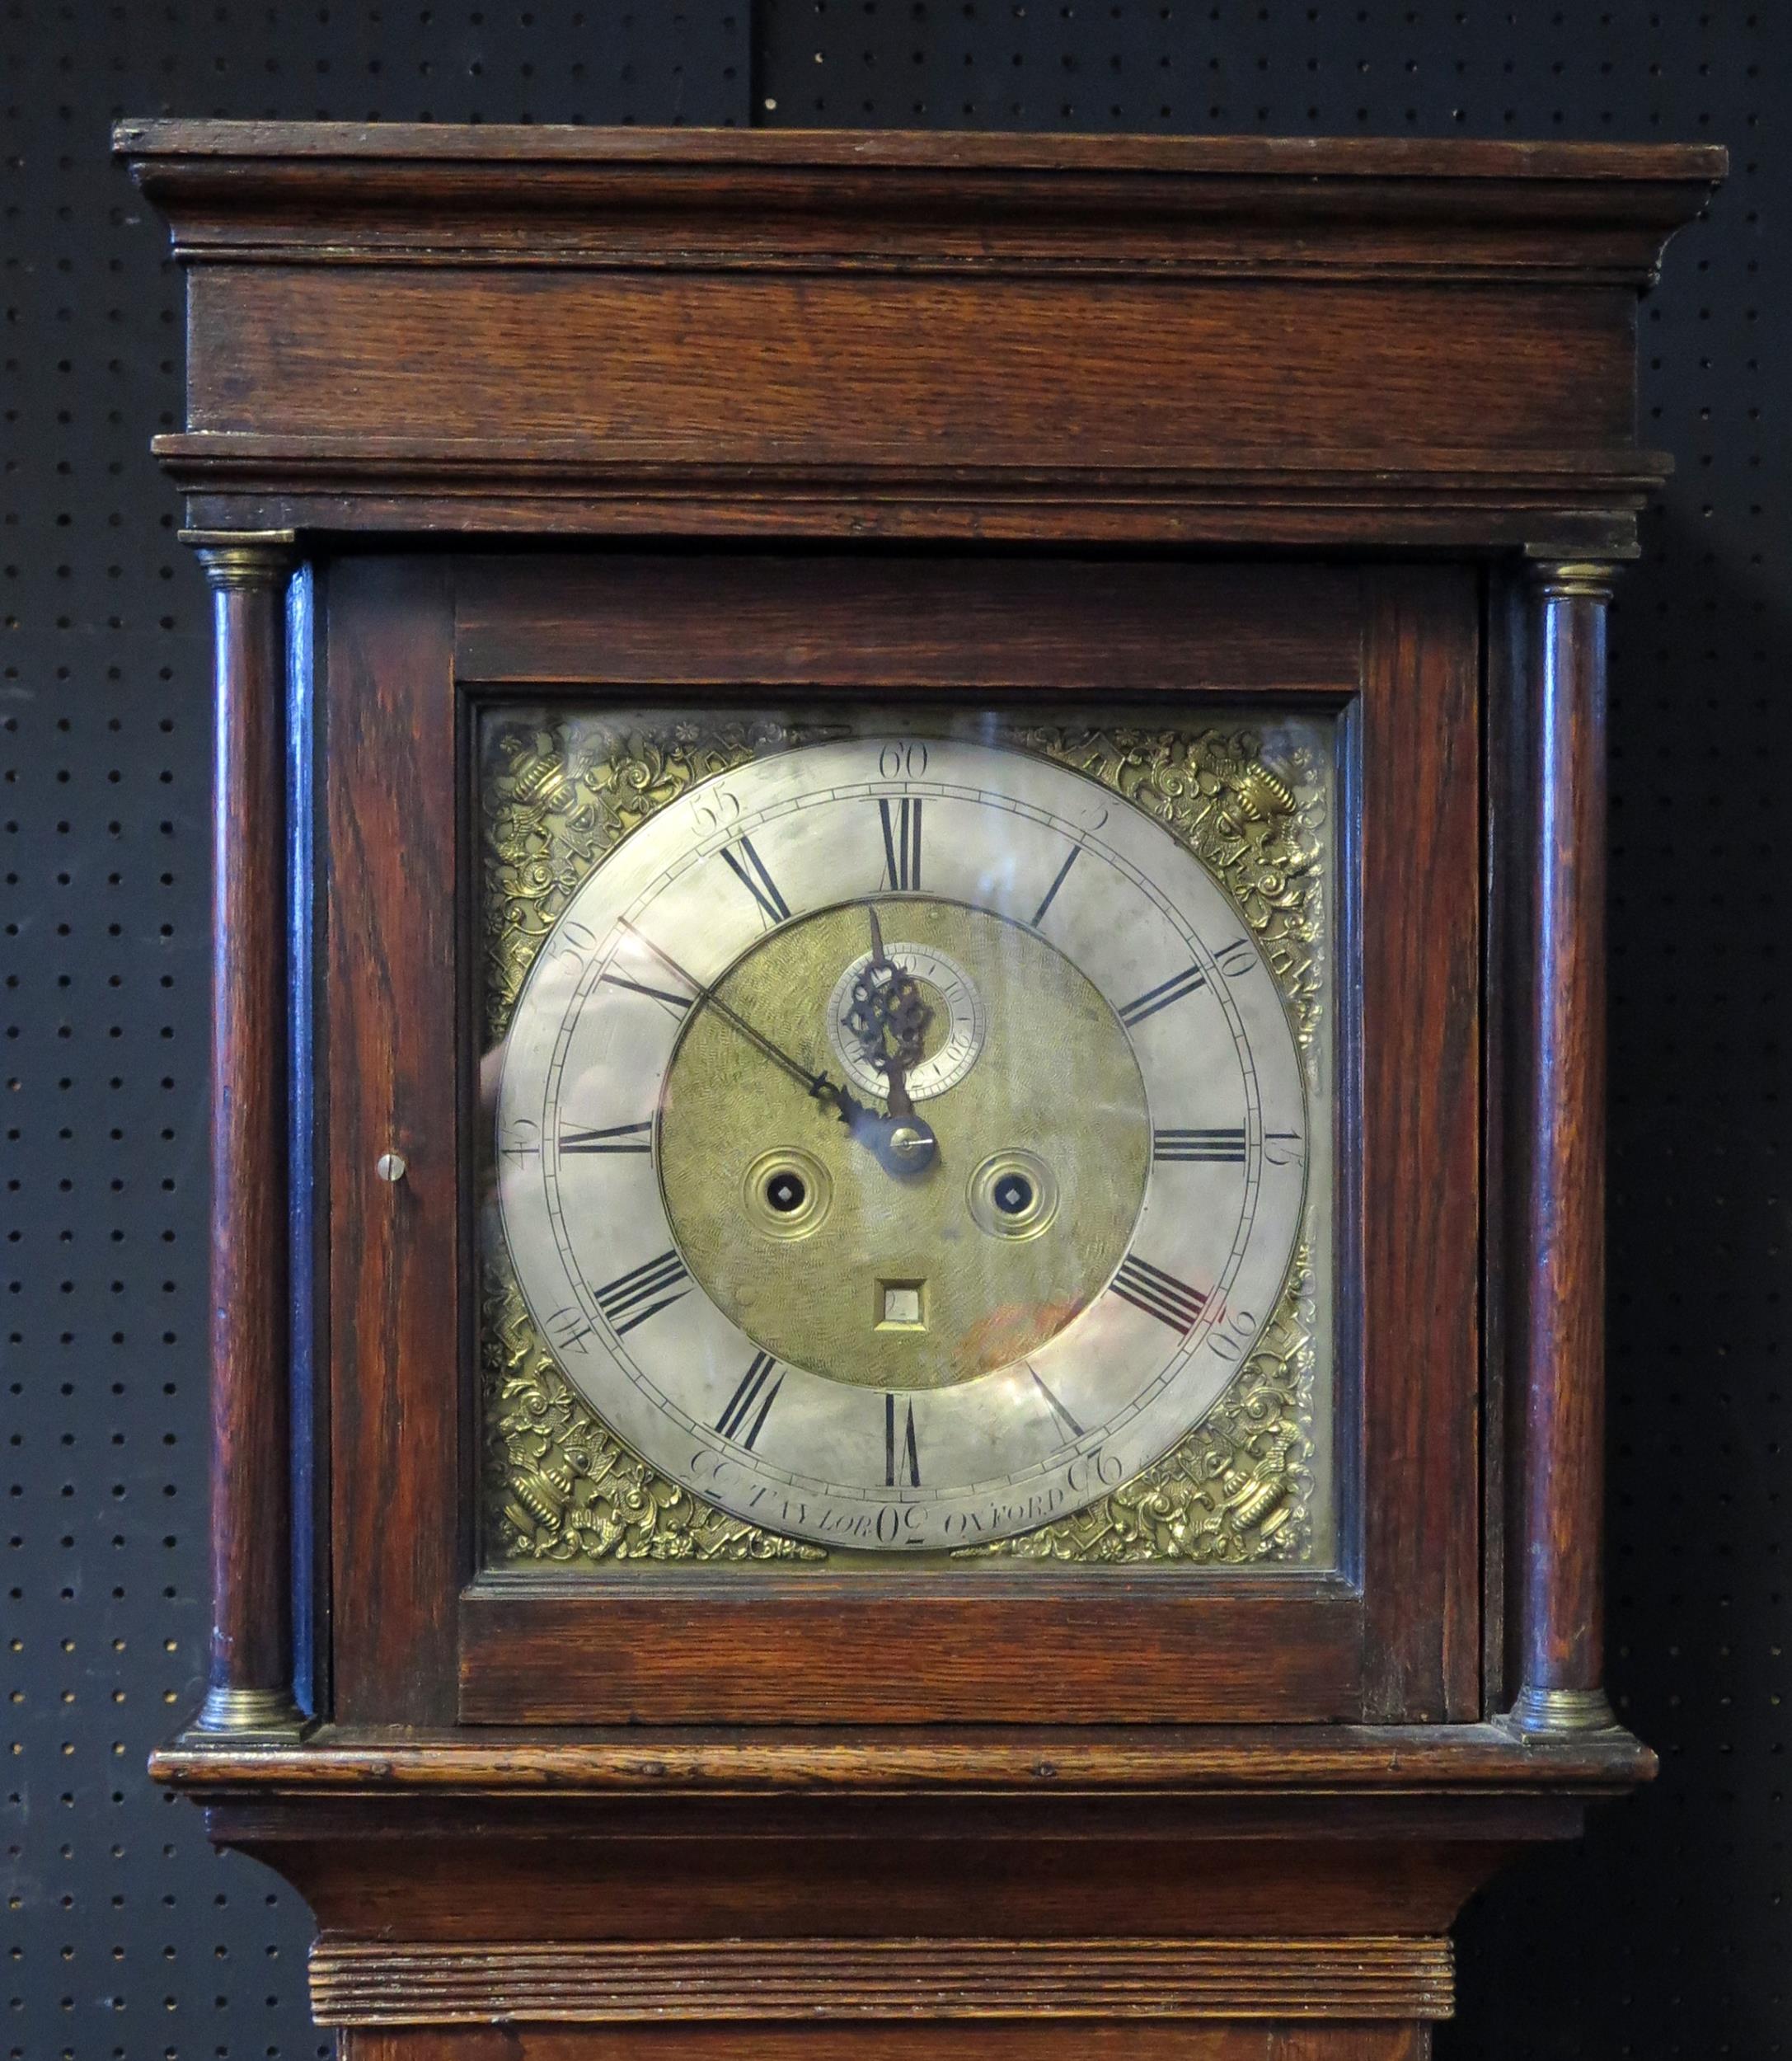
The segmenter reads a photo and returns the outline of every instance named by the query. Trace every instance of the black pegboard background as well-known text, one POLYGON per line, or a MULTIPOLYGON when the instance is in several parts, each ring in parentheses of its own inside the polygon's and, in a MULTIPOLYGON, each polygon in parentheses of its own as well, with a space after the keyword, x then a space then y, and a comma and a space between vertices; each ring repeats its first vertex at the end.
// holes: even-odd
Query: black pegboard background
POLYGON ((4 1361, 4 1919, 0 2047, 14 2061, 319 2054, 304 2009, 305 1913, 253 1863, 209 1852, 195 1813, 150 1793, 143 1759, 197 1688, 203 1646, 208 612, 145 445, 180 409, 179 289, 159 229, 106 154, 111 118, 163 112, 295 118, 668 122, 1708 139, 1731 145, 1735 170, 1710 220, 1680 238, 1643 326, 1646 434, 1682 462, 1617 610, 1613 659, 1612 1679, 1626 1718, 1663 1753, 1663 1780, 1643 1800, 1603 1813, 1586 1848, 1530 1859, 1480 1901, 1461 1927, 1465 2013, 1438 2050, 1468 2057, 1769 2057, 1792 2047, 1785 1815, 1784 1392, 1791 1134, 1784 1031, 1792 929, 1792 469, 1787 442, 1792 9, 1723 3, 1182 4, 994 0, 587 0, 584 5, 9 4, 0 16, 5 283, 0 490, 0 1287, 4 1361))

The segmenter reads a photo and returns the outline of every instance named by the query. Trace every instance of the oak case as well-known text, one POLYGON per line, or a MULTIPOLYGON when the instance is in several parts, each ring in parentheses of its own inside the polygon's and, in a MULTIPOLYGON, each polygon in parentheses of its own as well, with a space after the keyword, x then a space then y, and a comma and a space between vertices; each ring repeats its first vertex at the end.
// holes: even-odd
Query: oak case
POLYGON ((1561 1837, 1653 1767, 1604 1699, 1599 1633, 1603 620, 1615 570, 1665 460, 1635 445, 1634 307, 1665 238, 1722 171, 1721 153, 1569 147, 337 130, 180 124, 120 131, 191 270, 189 426, 162 441, 215 589, 219 716, 213 1674, 204 1710, 156 1770, 207 1800, 213 1833, 279 1866, 318 1912, 313 2002, 359 2061, 946 2052, 1195 2054, 1218 2061, 1417 2058, 1451 2001, 1447 1928, 1465 1895, 1522 1843, 1561 1837), (1337 743, 1337 1556, 1330 1571, 1031 1566, 616 1568, 570 1577, 494 1572, 477 1553, 476 711, 527 702, 747 708, 807 698, 952 707, 1293 708, 1324 716, 1337 743))

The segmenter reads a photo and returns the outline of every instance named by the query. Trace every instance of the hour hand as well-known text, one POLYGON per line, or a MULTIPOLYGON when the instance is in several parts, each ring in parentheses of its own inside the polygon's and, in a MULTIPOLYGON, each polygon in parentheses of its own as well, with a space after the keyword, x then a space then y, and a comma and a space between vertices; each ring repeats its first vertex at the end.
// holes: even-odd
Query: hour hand
POLYGON ((866 904, 872 949, 866 969, 856 983, 847 1021, 866 1062, 883 1076, 889 1117, 913 1120, 913 1105, 906 1084, 908 1074, 922 1058, 926 1032, 932 1016, 912 975, 888 956, 875 904, 866 904))
POLYGON ((922 1172, 937 1154, 937 1139, 930 1124, 916 1114, 905 1077, 921 1056, 926 1030, 932 1016, 912 974, 889 958, 875 904, 866 904, 872 949, 870 962, 856 984, 847 1021, 866 1061, 883 1076, 887 1110, 878 1137, 868 1138, 886 1171, 903 1178, 922 1172))

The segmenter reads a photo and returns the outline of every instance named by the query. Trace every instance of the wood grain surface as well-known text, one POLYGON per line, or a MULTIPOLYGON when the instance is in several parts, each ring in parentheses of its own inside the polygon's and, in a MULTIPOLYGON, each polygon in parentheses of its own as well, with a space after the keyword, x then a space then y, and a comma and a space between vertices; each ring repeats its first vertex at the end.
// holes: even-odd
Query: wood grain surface
POLYGON ((171 221, 189 276, 188 425, 158 445, 198 519, 435 530, 963 538, 1632 547, 1636 508, 1666 461, 1636 448, 1632 401, 1635 294, 1724 167, 1721 151, 1396 142, 735 134, 124 122, 115 143, 171 221))
POLYGON ((867 469, 922 465, 945 456, 955 469, 1101 464, 1119 468, 1301 448, 1319 453, 1383 447, 1394 423, 1404 445, 1592 448, 1628 439, 1631 294, 1621 287, 1576 296, 1457 285, 1433 317, 1391 324, 1375 285, 1217 284, 1174 291, 1161 283, 1061 281, 557 273, 503 268, 460 272, 364 265, 332 275, 311 265, 201 266, 190 284, 189 434, 331 439, 348 448, 363 434, 453 444, 490 434, 500 388, 505 438, 525 448, 572 444, 662 469, 695 450, 711 465, 800 462, 867 469))
POLYGON ((309 1960, 313 2016, 318 2026, 524 2022, 805 2021, 1333 2018, 1442 2019, 1452 2015, 1454 1965, 1447 1939, 1386 1936, 1335 1939, 1161 1940, 811 1939, 658 1943, 360 1941, 322 1935, 309 1960))
POLYGON ((1123 692, 1226 691, 1278 702, 1353 692, 1360 671, 1363 619, 1359 575, 1344 568, 1200 562, 1146 563, 1095 556, 985 556, 744 551, 690 555, 541 552, 523 556, 471 556, 459 561, 456 580, 455 673, 468 686, 707 688, 764 703, 786 690, 1028 689, 1050 702, 1079 693, 1105 705, 1123 692))
POLYGON ((326 862, 325 1008, 330 1063, 328 1113, 332 1587, 336 1714, 417 1723, 453 1714, 454 1594, 462 1578, 462 1260, 458 1049, 461 918, 455 869, 457 738, 446 569, 436 562, 349 558, 331 566, 324 591, 326 862), (402 1181, 382 1181, 376 1166, 391 1151, 406 1162, 402 1181))
POLYGON ((440 1791, 473 1798, 534 1795, 955 1795, 964 1793, 1167 1796, 1176 1794, 1478 1794, 1569 1790, 1590 1795, 1617 1794, 1653 1775, 1655 1757, 1622 1731, 1532 1743, 1499 1723, 1443 1725, 903 1728, 713 1730, 691 1727, 635 1727, 559 1735, 532 1730, 387 1730, 331 1725, 313 1734, 302 1748, 171 1748, 155 1756, 157 1779, 204 1794, 235 1791, 373 1796, 440 1791))
POLYGON ((1479 590, 1470 575, 1441 569, 1378 575, 1367 639, 1364 697, 1356 752, 1363 796, 1353 826, 1359 852, 1358 946, 1363 965, 1360 1154, 1345 1155, 1346 1216, 1359 1211, 1364 1390, 1363 1576, 1369 1615, 1363 1716, 1385 1721, 1467 1718, 1480 1715, 1479 1328, 1480 1042, 1479 644, 1479 590))
POLYGON ((228 1699, 259 1695, 270 1711, 290 1703, 292 1678, 287 1205, 287 1084, 285 904, 285 593, 291 556, 279 548, 202 550, 211 584, 214 639, 214 721, 210 1326, 212 1469, 211 1537, 213 1612, 207 1721, 236 1722, 228 1699))
POLYGON ((345 2030, 340 2035, 340 2061, 952 2061, 974 2055, 977 2061, 1426 2061, 1431 2051, 1428 2025, 1157 2025, 1132 2021, 977 2025, 958 2040, 943 2039, 939 2026, 867 2025, 581 2027, 515 2026, 345 2030))
POLYGON ((370 124, 178 119, 120 120, 115 131, 115 148, 146 160, 220 160, 242 172, 268 159, 372 165, 382 161, 509 166, 518 162, 651 163, 738 169, 756 166, 909 167, 959 175, 978 169, 1086 170, 1101 174, 1209 171, 1236 176, 1271 175, 1291 180, 1414 179, 1579 181, 1607 187, 1625 180, 1658 182, 1720 176, 1726 155, 1718 146, 1368 138, 1356 138, 1004 134, 866 129, 706 129, 492 124, 469 126, 385 121, 370 124))
POLYGON ((1343 1718, 1360 1714, 1363 1665, 1362 1602, 1344 1582, 1236 1582, 1153 1571, 1130 1580, 1061 1571, 1058 1580, 962 1572, 920 1575, 856 1571, 791 1577, 650 1574, 631 1580, 626 1571, 556 1594, 475 1588, 459 1607, 460 1716, 468 1723, 617 1724, 668 1719, 697 1723, 1182 1722, 1343 1718))
POLYGON ((950 1825, 934 1813, 918 1828, 851 1810, 812 1814, 806 1826, 764 1810, 631 1825, 571 1814, 354 1814, 313 1805, 225 1810, 213 1821, 231 1842, 293 1880, 323 1926, 347 1937, 520 1943, 958 1937, 967 1931, 1002 1938, 1356 1937, 1368 1932, 1441 1936, 1469 1894, 1528 1842, 1578 1836, 1584 1815, 1560 1803, 1485 1810, 1471 1824, 1438 1805, 1379 1814, 1380 1823, 1310 1807, 1303 1824, 1271 1811, 1255 1827, 1215 1826, 1178 1811, 1154 1832, 1126 1810, 1082 1817, 1039 1810, 997 1825, 974 1809, 950 1825))
POLYGON ((1607 567, 1569 566, 1539 568, 1529 775, 1536 849, 1525 1042, 1529 1092, 1526 1129, 1523 1434, 1521 1692, 1597 1692, 1602 1680, 1602 1538, 1604 1437, 1606 986, 1606 617, 1611 581, 1607 567))

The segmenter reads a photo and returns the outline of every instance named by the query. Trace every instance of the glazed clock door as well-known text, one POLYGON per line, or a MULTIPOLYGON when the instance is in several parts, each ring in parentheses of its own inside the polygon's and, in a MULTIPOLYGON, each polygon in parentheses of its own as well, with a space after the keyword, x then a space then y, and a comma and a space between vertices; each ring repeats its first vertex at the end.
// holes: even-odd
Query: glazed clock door
POLYGON ((715 556, 339 566, 326 583, 326 707, 362 731, 331 795, 330 1035, 368 1048, 387 1014, 420 1057, 331 1122, 333 1488, 358 1613, 335 1624, 338 1714, 479 1722, 1303 1720, 1474 1716, 1478 1704, 1475 592, 1465 575, 715 556), (424 1548, 401 1566, 367 1486, 367 1455, 406 1428, 385 1469, 424 1548), (399 1350, 376 1367, 356 1351, 355 1298, 399 1309, 399 1350), (380 812, 404 818, 402 866, 356 862, 380 812), (405 1160, 401 1185, 368 1177, 382 1150, 405 1160))

